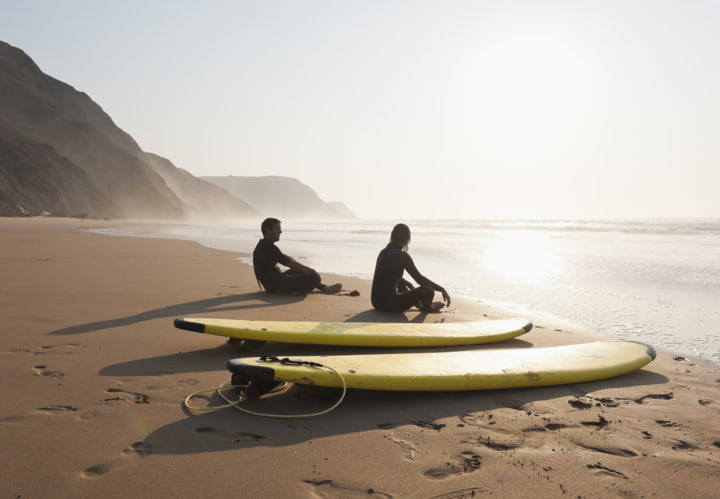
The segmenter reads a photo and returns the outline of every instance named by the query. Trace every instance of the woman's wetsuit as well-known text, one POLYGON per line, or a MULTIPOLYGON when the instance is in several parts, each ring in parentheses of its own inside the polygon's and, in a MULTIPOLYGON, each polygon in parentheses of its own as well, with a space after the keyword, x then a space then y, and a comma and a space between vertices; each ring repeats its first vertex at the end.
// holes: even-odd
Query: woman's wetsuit
POLYGON ((377 260, 372 283, 371 303, 375 309, 387 312, 402 312, 416 305, 422 309, 428 309, 432 303, 435 291, 443 292, 443 288, 422 275, 417 269, 410 255, 402 249, 400 245, 391 243, 379 253, 377 260), (419 286, 415 288, 402 277, 406 270, 419 286))

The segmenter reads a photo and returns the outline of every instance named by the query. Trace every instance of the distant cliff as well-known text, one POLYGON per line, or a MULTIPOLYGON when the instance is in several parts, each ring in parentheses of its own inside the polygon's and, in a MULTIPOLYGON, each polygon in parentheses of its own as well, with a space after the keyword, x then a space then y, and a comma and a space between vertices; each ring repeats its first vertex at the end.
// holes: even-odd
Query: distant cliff
POLYGON ((233 196, 226 190, 211 183, 195 177, 185 170, 176 167, 168 160, 157 155, 148 153, 151 165, 154 169, 165 181, 168 186, 185 204, 188 218, 206 219, 210 217, 216 219, 223 219, 253 216, 257 218, 261 216, 258 211, 239 198, 233 196))
POLYGON ((263 176, 259 177, 239 176, 219 176, 215 177, 205 176, 200 178, 223 188, 236 197, 245 201, 265 216, 292 218, 346 218, 354 216, 342 202, 324 202, 315 191, 295 178, 278 176, 263 176))
POLYGON ((109 116, 85 94, 43 73, 24 52, 0 41, 0 132, 3 136, 0 164, 0 196, 4 216, 17 216, 42 213, 53 213, 71 216, 78 213, 111 218, 146 218, 183 219, 190 215, 214 217, 221 213, 239 217, 259 216, 255 210, 211 185, 177 169, 166 159, 158 166, 159 160, 142 151, 132 137, 117 127, 109 116), (168 184, 176 185, 181 193, 173 190, 168 184))
MULTIPOLYGON (((51 146, 54 155, 63 157, 86 174, 94 186, 107 201, 104 206, 87 206, 88 213, 98 209, 100 215, 110 217, 142 217, 181 218, 185 213, 183 205, 160 177, 148 166, 143 153, 131 137, 117 127, 106 113, 85 94, 43 73, 25 53, 0 41, 0 124, 24 137, 25 143, 34 142, 51 146)), ((34 197, 33 184, 21 183, 16 187, 27 197, 34 197)), ((63 184, 74 182, 74 178, 68 177, 63 179, 63 184)), ((68 168, 55 170, 61 177, 68 168)), ((36 173, 44 176, 44 170, 40 169, 36 173)), ((40 148, 36 148, 36 154, 40 154, 40 148)))
POLYGON ((173 165, 168 159, 143 151, 131 136, 116 126, 110 117, 87 95, 44 73, 22 50, 0 41, 0 216, 28 216, 45 215, 108 218, 200 219, 211 220, 226 218, 257 218, 270 215, 290 217, 352 216, 343 203, 325 203, 308 187, 297 180, 283 177, 220 177, 200 179, 173 165))

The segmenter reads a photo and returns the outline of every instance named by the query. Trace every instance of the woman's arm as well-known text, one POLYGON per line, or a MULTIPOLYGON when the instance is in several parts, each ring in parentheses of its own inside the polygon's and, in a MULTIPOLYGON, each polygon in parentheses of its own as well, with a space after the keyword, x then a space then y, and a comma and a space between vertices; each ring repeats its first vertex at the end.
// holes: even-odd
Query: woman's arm
POLYGON ((435 283, 420 273, 410 255, 404 252, 405 258, 405 269, 416 282, 421 285, 425 285, 426 284, 432 286, 434 290, 440 292, 446 305, 449 306, 451 302, 451 298, 445 289, 441 286, 435 283))

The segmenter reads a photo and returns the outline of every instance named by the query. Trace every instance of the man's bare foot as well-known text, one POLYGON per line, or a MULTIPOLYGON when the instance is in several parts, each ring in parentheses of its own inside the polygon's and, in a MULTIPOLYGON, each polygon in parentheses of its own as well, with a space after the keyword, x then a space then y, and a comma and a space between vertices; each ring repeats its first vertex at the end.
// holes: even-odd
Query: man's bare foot
POLYGON ((342 289, 342 284, 340 283, 336 283, 336 284, 329 286, 327 286, 320 291, 325 294, 335 294, 341 291, 342 289))

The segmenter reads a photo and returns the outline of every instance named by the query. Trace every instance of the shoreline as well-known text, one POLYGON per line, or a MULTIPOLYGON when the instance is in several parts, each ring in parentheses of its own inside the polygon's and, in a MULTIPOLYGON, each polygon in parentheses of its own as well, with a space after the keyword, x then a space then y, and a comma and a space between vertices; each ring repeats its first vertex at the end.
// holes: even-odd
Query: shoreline
MULTIPOLYGON (((710 362, 658 351, 658 358, 640 371, 603 381, 553 387, 454 393, 406 393, 353 391, 338 409, 320 418, 277 420, 242 415, 230 409, 189 415, 180 403, 191 391, 216 386, 230 379, 223 362, 239 353, 218 337, 174 330, 174 317, 192 316, 286 320, 390 320, 389 316, 370 309, 368 281, 341 277, 346 290, 359 289, 360 297, 314 294, 304 297, 270 296, 257 290, 251 267, 237 260, 235 252, 211 249, 190 241, 109 236, 81 232, 77 228, 116 226, 125 222, 56 219, 0 219, 3 318, 1 382, 5 397, 0 416, 0 435, 13 454, 0 482, 1 497, 95 497, 100 496, 183 497, 200 485, 206 497, 238 489, 250 495, 292 493, 299 497, 468 497, 470 493, 519 498, 529 486, 546 497, 669 496, 710 497, 720 482, 720 369, 710 362)), ((531 317, 536 326, 530 333, 497 348, 545 346, 591 341, 596 335, 545 317, 531 317)), ((394 319, 416 322, 477 320, 504 317, 506 311, 458 297, 449 311, 438 314, 406 313, 394 319)), ((332 392, 295 386, 267 399, 267 411, 325 408, 335 400, 332 392)), ((319 348, 268 343, 256 352, 286 354, 319 353, 319 348)))
MULTIPOLYGON (((623 279, 610 280, 605 276, 577 281, 553 278, 541 283, 530 281, 527 286, 516 283, 518 275, 500 276, 509 269, 507 261, 498 269, 489 268, 479 272, 474 263, 466 260, 467 254, 459 253, 460 266, 438 266, 439 261, 434 254, 418 244, 413 254, 426 273, 445 284, 452 296, 469 300, 505 313, 562 322, 603 338, 642 342, 673 352, 678 356, 693 357, 720 366, 720 340, 707 332, 707 324, 720 314, 714 306, 715 294, 709 289, 694 291, 685 289, 644 287, 641 283, 629 288, 623 279)), ((311 266, 327 273, 327 281, 360 278, 371 284, 372 268, 366 265, 376 257, 377 234, 386 234, 376 226, 377 221, 368 221, 338 230, 329 227, 328 235, 320 234, 317 222, 305 221, 280 242, 283 250, 301 260, 306 259, 311 266), (367 239, 354 240, 354 234, 364 234, 369 231, 375 234, 371 250, 367 239), (327 243, 341 248, 342 258, 327 243), (348 245, 343 244, 343 237, 350 237, 354 241, 348 245)), ((156 221, 143 225, 142 221, 129 222, 126 228, 100 232, 121 236, 169 238, 197 242, 206 247, 235 252, 241 262, 251 266, 251 256, 248 252, 255 244, 256 228, 254 223, 236 222, 226 229, 216 225, 175 224, 156 221)), ((472 240, 497 253, 514 231, 510 228, 508 233, 496 236, 482 235, 472 240)), ((553 248, 565 256, 567 268, 578 264, 578 246, 571 244, 553 248)), ((542 268, 549 259, 541 244, 538 250, 540 257, 525 253, 542 268)), ((657 227, 644 225, 637 221, 631 226, 644 235, 647 231, 656 235, 657 227)), ((644 272, 654 272, 667 276, 667 272, 676 272, 659 264, 660 268, 647 265, 644 272)), ((597 260, 596 265, 607 266, 616 258, 611 251, 606 258, 597 260)), ((422 240, 427 241, 428 225, 419 227, 422 240)), ((437 230, 447 223, 457 222, 437 221, 437 230)), ((632 242, 624 241, 635 248, 633 254, 639 249, 632 242)), ((605 240, 601 248, 609 249, 605 240)), ((538 224, 526 222, 529 227, 538 224)), ((579 237, 575 232, 570 239, 579 237)), ((476 221, 481 226, 487 222, 476 221)))

